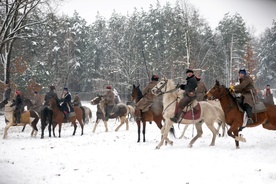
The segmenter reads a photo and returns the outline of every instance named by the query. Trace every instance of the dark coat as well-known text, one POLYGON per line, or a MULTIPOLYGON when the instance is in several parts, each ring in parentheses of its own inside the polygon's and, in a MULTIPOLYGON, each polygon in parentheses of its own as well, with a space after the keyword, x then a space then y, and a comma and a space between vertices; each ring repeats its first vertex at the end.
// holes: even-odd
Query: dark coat
POLYGON ((240 93, 241 93, 244 99, 243 100, 243 104, 247 103, 249 105, 252 107, 254 103, 252 93, 251 95, 251 90, 254 96, 256 92, 253 82, 253 81, 251 77, 247 75, 245 75, 245 76, 239 79, 240 83, 239 85, 234 86, 234 88, 235 92, 240 93))
POLYGON ((57 101, 58 98, 57 95, 54 91, 55 90, 50 90, 50 91, 46 93, 44 100, 45 100, 44 105, 48 105, 49 101, 52 97, 55 97, 57 101))
POLYGON ((185 90, 184 94, 187 95, 191 93, 195 93, 195 91, 197 87, 197 80, 194 75, 191 76, 186 78, 186 84, 181 84, 180 87, 182 90, 185 90))
POLYGON ((63 95, 61 101, 60 99, 61 103, 61 105, 60 103, 61 107, 62 111, 66 111, 67 113, 72 112, 73 112, 73 109, 71 105, 71 95, 68 91, 68 93, 66 93, 63 95))
POLYGON ((15 110, 20 110, 20 112, 23 112, 24 110, 24 106, 23 101, 21 97, 21 95, 17 95, 15 99, 11 105, 10 107, 11 107, 15 106, 15 110))

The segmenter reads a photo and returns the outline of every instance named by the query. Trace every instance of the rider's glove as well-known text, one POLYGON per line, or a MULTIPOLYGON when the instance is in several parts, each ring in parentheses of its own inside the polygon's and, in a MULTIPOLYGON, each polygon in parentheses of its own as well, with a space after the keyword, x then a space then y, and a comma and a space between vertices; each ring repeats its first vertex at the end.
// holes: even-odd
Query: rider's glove
POLYGON ((231 85, 229 89, 231 89, 229 90, 234 92, 235 90, 233 85, 231 85))

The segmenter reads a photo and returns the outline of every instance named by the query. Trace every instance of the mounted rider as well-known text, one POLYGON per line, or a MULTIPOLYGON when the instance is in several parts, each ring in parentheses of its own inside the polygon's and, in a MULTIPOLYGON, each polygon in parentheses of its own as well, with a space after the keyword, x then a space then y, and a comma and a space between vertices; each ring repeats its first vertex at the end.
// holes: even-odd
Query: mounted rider
POLYGON ((67 87, 66 86, 63 90, 63 94, 61 100, 60 99, 61 104, 60 102, 61 109, 65 116, 67 123, 69 119, 69 113, 74 111, 71 105, 71 95, 67 87))
POLYGON ((252 116, 252 107, 254 103, 253 95, 255 95, 255 91, 256 92, 252 78, 248 75, 247 74, 245 69, 240 69, 239 72, 239 79, 240 85, 230 86, 230 90, 239 93, 241 93, 243 99, 242 102, 242 107, 247 114, 248 119, 247 121, 247 125, 251 124, 253 123, 252 116))
POLYGON ((77 107, 81 107, 82 106, 80 97, 79 97, 78 93, 75 93, 74 99, 72 103, 73 103, 73 105, 77 107))
POLYGON ((135 112, 136 117, 137 119, 141 119, 141 113, 144 112, 148 111, 150 107, 154 102, 157 98, 152 92, 152 88, 157 85, 159 79, 158 75, 152 75, 151 80, 143 90, 142 92, 143 96, 136 105, 135 112))
POLYGON ((5 87, 4 91, 5 89, 4 94, 4 99, 0 104, 0 109, 4 107, 8 102, 8 101, 10 98, 11 89, 9 85, 10 84, 5 84, 4 87, 5 87))
POLYGON ((196 96, 197 101, 206 101, 206 99, 205 95, 207 92, 208 91, 205 85, 201 80, 201 77, 200 76, 196 76, 197 82, 196 94, 197 98, 196 96))
POLYGON ((104 105, 105 115, 105 119, 107 122, 108 118, 109 120, 110 114, 114 108, 115 104, 115 95, 113 91, 112 90, 111 91, 112 87, 111 85, 107 85, 106 88, 106 93, 103 95, 102 95, 105 100, 104 105))
POLYGON ((180 101, 178 105, 177 111, 176 115, 172 118, 170 119, 174 122, 177 123, 177 122, 181 115, 184 108, 194 100, 196 99, 196 92, 197 84, 197 80, 194 74, 194 71, 190 69, 187 69, 186 71, 186 75, 187 75, 186 79, 184 83, 180 85, 180 89, 184 90, 184 96, 180 101))
POLYGON ((13 100, 13 103, 9 106, 11 107, 15 106, 14 114, 15 120, 16 118, 15 124, 16 126, 19 122, 20 124, 20 118, 21 114, 24 110, 24 106, 22 98, 21 93, 18 89, 15 94, 16 94, 15 100, 13 100))
POLYGON ((34 96, 32 102, 33 105, 31 106, 31 110, 33 110, 39 113, 40 113, 40 109, 43 104, 41 100, 40 96, 39 96, 37 91, 34 91, 34 96))
POLYGON ((49 87, 50 91, 46 93, 44 100, 44 102, 45 100, 44 105, 48 106, 49 104, 49 100, 53 97, 57 100, 58 100, 57 93, 55 91, 55 85, 54 87, 53 85, 49 87))

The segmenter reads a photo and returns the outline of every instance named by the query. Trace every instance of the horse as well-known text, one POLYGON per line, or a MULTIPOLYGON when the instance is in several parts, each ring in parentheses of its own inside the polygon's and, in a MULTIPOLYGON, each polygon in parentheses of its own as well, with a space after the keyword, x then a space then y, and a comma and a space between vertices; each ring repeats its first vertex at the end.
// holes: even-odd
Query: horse
MULTIPOLYGON (((238 103, 236 98, 232 96, 231 91, 223 85, 220 85, 219 81, 217 79, 216 82, 214 86, 206 93, 206 95, 209 100, 213 100, 218 99, 225 114, 226 122, 230 127, 227 133, 230 136, 235 140, 235 144, 237 149, 239 148, 239 141, 245 142, 246 140, 238 134, 239 134, 240 128, 243 124, 244 114, 242 111, 240 111, 238 103)), ((266 107, 266 111, 258 113, 253 113, 253 124, 247 125, 245 126, 248 127, 255 127, 262 124, 262 125, 264 129, 272 130, 276 130, 276 106, 270 104, 264 103, 265 107, 266 107)))
MULTIPOLYGON (((215 101, 206 101, 210 103, 211 103, 214 107, 216 111, 215 110, 216 122, 218 125, 217 130, 219 138, 220 137, 222 136, 223 137, 225 136, 226 123, 225 122, 225 116, 223 111, 221 107, 220 108, 220 104, 216 104, 220 102, 215 101), (219 132, 220 128, 222 128, 222 135, 219 132)), ((187 129, 189 125, 190 124, 186 124, 184 127, 183 131, 180 137, 178 138, 180 139, 184 137, 187 138, 184 136, 187 129)))
MULTIPOLYGON (((170 128, 173 124, 173 120, 172 122, 170 118, 174 117, 176 108, 177 108, 178 101, 183 95, 179 95, 176 87, 173 81, 164 77, 158 82, 156 86, 152 88, 152 93, 158 96, 163 95, 163 103, 164 107, 163 116, 165 120, 165 126, 162 130, 162 137, 160 143, 156 147, 156 149, 160 149, 164 142, 165 141, 171 145, 174 143, 168 139, 168 133, 170 128)), ((214 106, 207 102, 203 101, 198 102, 195 100, 192 102, 195 104, 199 104, 201 110, 195 110, 200 112, 197 118, 195 113, 191 115, 195 118, 188 119, 184 119, 187 117, 181 117, 179 123, 186 124, 194 124, 197 131, 197 135, 189 142, 189 147, 192 147, 195 141, 203 134, 202 127, 203 122, 205 122, 206 126, 210 129, 213 135, 212 140, 209 146, 214 146, 216 138, 217 131, 214 126, 215 120, 216 122, 215 110, 214 106)), ((185 113, 189 115, 189 112, 185 113)))
POLYGON ((85 106, 80 106, 83 107, 85 119, 84 124, 87 124, 91 121, 92 117, 92 112, 90 108, 85 106))
MULTIPOLYGON (((91 105, 97 105, 96 120, 93 130, 93 133, 95 133, 97 125, 101 119, 104 123, 105 128, 105 132, 108 132, 107 121, 105 118, 104 114, 104 107, 103 109, 104 104, 104 100, 103 96, 99 95, 98 95, 90 101, 91 105)), ((121 103, 119 103, 113 107, 115 107, 115 110, 117 106, 118 110, 113 113, 112 111, 110 114, 109 119, 114 119, 119 118, 120 120, 120 125, 114 130, 117 131, 118 131, 121 126, 125 123, 126 123, 126 130, 130 129, 129 128, 129 126, 127 116, 129 112, 128 113, 128 108, 125 104, 121 103)))
POLYGON ((46 105, 43 105, 41 108, 40 112, 41 124, 41 139, 45 138, 44 137, 44 131, 47 125, 48 125, 49 138, 50 136, 51 138, 51 127, 53 126, 53 122, 52 120, 53 112, 51 108, 46 105))
MULTIPOLYGON (((52 110, 53 114, 52 118, 53 124, 53 134, 55 138, 55 129, 56 125, 59 125, 59 137, 61 137, 61 131, 62 123, 65 123, 65 116, 63 112, 61 110, 56 98, 52 97, 49 101, 49 106, 52 110)), ((73 106, 74 111, 74 115, 72 116, 69 115, 69 122, 71 122, 73 124, 74 128, 73 134, 72 135, 74 136, 76 132, 77 126, 76 119, 79 123, 81 128, 81 135, 83 135, 83 112, 81 108, 79 107, 73 106)))
MULTIPOLYGON (((151 106, 148 111, 144 112, 141 113, 141 121, 140 119, 136 119, 136 121, 138 129, 138 138, 137 142, 140 142, 141 123, 142 120, 143 129, 142 131, 143 137, 143 142, 147 141, 146 140, 145 138, 146 130, 146 123, 147 121, 150 122, 154 121, 159 129, 162 129, 163 125, 162 126, 163 117, 162 113, 163 109, 162 99, 157 99, 151 106)), ((143 97, 142 92, 139 87, 140 85, 135 86, 133 83, 133 88, 132 90, 131 97, 133 101, 135 104, 143 97)), ((175 128, 171 127, 170 131, 174 136, 174 129, 175 128)))
POLYGON ((7 133, 8 129, 12 126, 24 126, 28 124, 29 125, 32 127, 31 137, 36 137, 38 131, 37 126, 36 126, 39 120, 39 116, 38 113, 32 110, 25 111, 21 113, 20 119, 20 123, 16 124, 13 122, 15 121, 14 112, 15 107, 11 107, 9 106, 13 103, 11 101, 7 101, 9 102, 5 105, 5 111, 4 109, 5 115, 5 117, 7 121, 7 123, 4 130, 4 134, 3 138, 6 139, 7 137, 7 133))

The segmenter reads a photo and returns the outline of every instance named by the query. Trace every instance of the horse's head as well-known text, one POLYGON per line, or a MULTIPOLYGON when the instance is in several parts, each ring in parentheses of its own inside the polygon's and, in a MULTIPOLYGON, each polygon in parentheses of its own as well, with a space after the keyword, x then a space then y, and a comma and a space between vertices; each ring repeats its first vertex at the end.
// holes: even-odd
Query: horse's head
POLYGON ((23 98, 23 102, 26 107, 27 105, 27 109, 30 110, 30 109, 33 105, 32 101, 31 100, 27 98, 23 98))
POLYGON ((133 88, 132 91, 131 96, 132 102, 133 100, 136 104, 143 96, 142 92, 139 87, 141 86, 139 85, 135 86, 133 83, 133 88))
POLYGON ((100 95, 98 95, 90 101, 90 104, 93 105, 98 105, 101 100, 102 100, 102 96, 100 95))
POLYGON ((212 100, 219 99, 228 93, 229 93, 229 91, 224 85, 220 85, 219 81, 217 80, 216 79, 216 83, 206 94, 206 96, 208 100, 212 100))
POLYGON ((152 93, 157 96, 161 95, 167 92, 168 86, 171 86, 171 83, 173 83, 173 81, 168 79, 165 77, 163 77, 152 89, 152 93))

